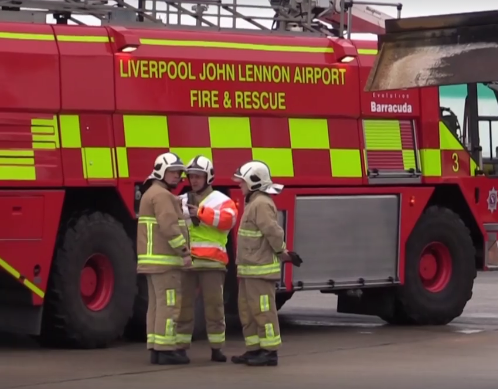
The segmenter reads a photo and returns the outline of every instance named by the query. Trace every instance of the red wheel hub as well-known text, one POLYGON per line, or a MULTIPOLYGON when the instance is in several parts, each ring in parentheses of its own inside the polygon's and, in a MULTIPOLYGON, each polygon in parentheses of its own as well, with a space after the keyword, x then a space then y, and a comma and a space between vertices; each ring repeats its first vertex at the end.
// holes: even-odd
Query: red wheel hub
POLYGON ((99 311, 105 308, 111 299, 114 287, 114 272, 110 261, 104 254, 94 254, 88 258, 81 272, 80 283, 80 290, 82 298, 87 308, 93 311, 99 311))
POLYGON ((450 280, 452 271, 452 264, 450 252, 446 246, 439 242, 432 242, 423 249, 419 265, 419 271, 420 277, 425 288, 429 291, 435 293, 442 291, 446 287, 450 280))

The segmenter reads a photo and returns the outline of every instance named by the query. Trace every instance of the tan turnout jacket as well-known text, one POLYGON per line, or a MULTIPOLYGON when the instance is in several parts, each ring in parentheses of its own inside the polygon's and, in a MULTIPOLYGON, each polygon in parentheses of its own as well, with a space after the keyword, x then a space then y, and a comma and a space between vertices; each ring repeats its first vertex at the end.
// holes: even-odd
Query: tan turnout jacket
POLYGON ((237 257, 236 261, 238 269, 238 276, 244 278, 259 278, 271 280, 276 280, 280 279, 280 271, 281 265, 277 255, 281 253, 285 248, 284 233, 283 229, 279 226, 277 216, 277 209, 271 197, 263 192, 255 192, 250 197, 248 202, 245 206, 238 232, 237 249, 237 257))
POLYGON ((140 204, 137 237, 138 273, 161 273, 174 268, 180 268, 184 266, 184 257, 190 255, 188 231, 178 199, 168 190, 164 182, 154 180, 151 186, 143 195, 140 204))

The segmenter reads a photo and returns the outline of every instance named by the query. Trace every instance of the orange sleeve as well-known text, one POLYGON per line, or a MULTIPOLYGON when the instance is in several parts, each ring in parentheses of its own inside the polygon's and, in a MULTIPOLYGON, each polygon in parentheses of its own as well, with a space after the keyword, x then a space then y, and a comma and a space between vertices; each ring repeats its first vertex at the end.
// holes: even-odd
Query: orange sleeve
POLYGON ((215 210, 211 208, 201 206, 198 211, 198 215, 197 215, 202 222, 210 226, 217 228, 221 230, 228 230, 232 229, 235 225, 237 220, 238 215, 238 211, 235 204, 231 199, 222 204, 220 210, 215 210))

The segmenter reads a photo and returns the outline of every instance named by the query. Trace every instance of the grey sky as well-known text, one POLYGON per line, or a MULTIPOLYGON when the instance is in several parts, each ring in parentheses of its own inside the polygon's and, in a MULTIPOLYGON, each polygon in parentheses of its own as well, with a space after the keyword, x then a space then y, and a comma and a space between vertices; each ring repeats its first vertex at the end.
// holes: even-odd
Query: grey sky
POLYGON ((470 12, 497 9, 498 7, 498 2, 495 0, 476 0, 472 1, 466 0, 406 0, 400 2, 403 3, 403 14, 405 17, 414 16, 420 16, 440 14, 451 13, 470 12))
MULTIPOLYGON (((476 0, 472 1, 466 0, 402 0, 403 8, 402 16, 406 17, 430 15, 450 13, 468 12, 493 9, 498 9, 498 0, 476 0)), ((269 0, 236 0, 240 4, 269 5, 269 0)), ((267 16, 272 17, 271 11, 260 11, 252 9, 250 10, 246 9, 242 11, 246 14, 267 16)), ((378 7, 378 9, 395 17, 397 11, 393 8, 383 7, 378 7)), ((93 20, 85 17, 84 22, 90 24, 100 24, 93 20)), ((137 0, 128 0, 129 3, 136 6, 137 0)), ((398 2, 395 0, 386 1, 382 0, 376 0, 379 2, 398 2)), ((157 7, 164 10, 164 5, 162 4, 157 7)), ((151 7, 151 2, 148 0, 148 7, 151 7)), ((249 27, 244 23, 243 28, 249 27)), ((229 2, 234 0, 226 0, 223 2, 229 2)), ((186 7, 190 10, 190 5, 186 7)), ((185 24, 191 24, 190 21, 185 24)), ((158 3, 162 3, 160 0, 158 3)))

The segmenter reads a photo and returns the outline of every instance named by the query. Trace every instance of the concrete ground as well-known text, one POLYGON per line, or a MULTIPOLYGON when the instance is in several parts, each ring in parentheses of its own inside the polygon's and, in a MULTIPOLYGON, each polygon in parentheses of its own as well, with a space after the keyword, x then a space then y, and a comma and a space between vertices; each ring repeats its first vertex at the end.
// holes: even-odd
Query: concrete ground
MULTIPOLYGON (((278 367, 254 368, 229 364, 216 364, 209 362, 209 348, 205 342, 196 342, 191 353, 192 364, 187 366, 167 367, 149 366, 144 344, 122 344, 110 349, 85 351, 75 350, 52 350, 40 349, 28 339, 4 335, 0 337, 0 389, 24 388, 33 389, 161 389, 179 386, 190 389, 214 387, 218 389, 281 388, 300 388, 377 389, 433 389, 437 388, 494 389, 498 387, 498 273, 483 273, 478 276, 473 297, 462 317, 446 327, 403 328, 386 326, 377 318, 336 314, 335 309, 335 297, 310 292, 295 295, 282 311, 282 334, 284 342, 278 367)), ((229 356, 243 352, 243 342, 239 330, 231 332, 225 351, 229 356)))

